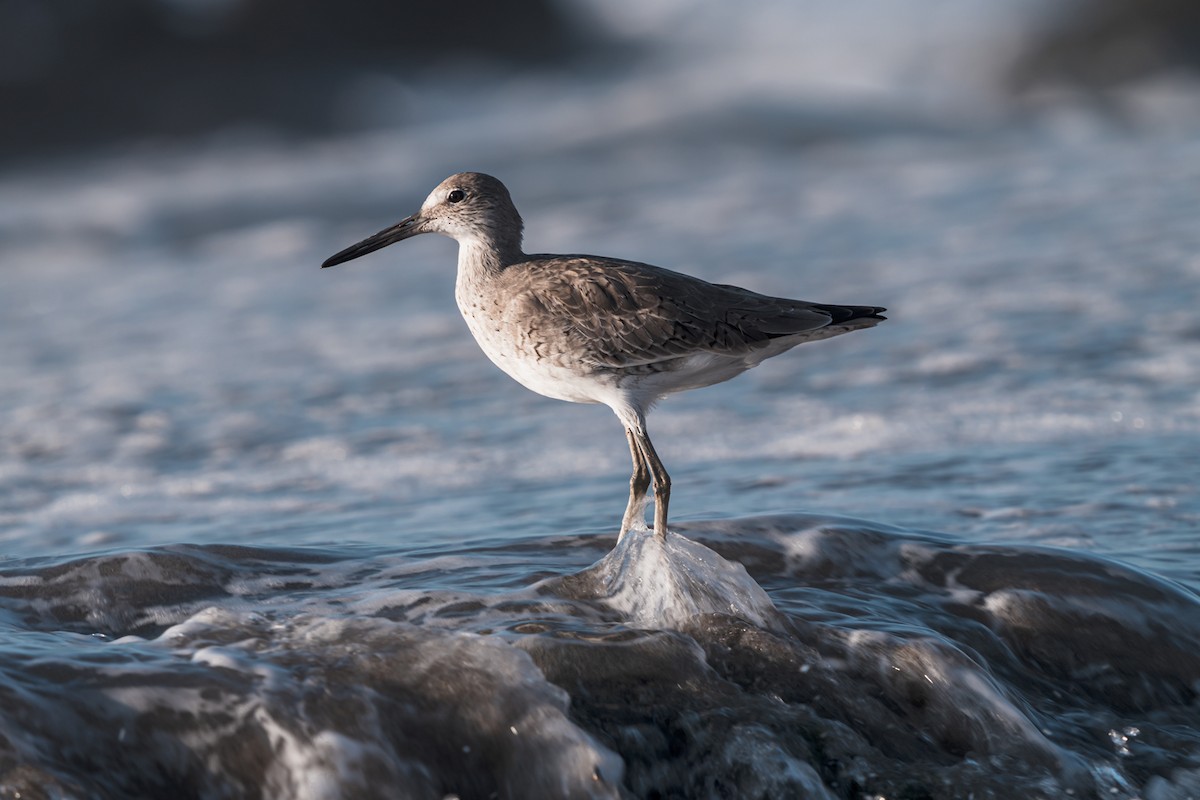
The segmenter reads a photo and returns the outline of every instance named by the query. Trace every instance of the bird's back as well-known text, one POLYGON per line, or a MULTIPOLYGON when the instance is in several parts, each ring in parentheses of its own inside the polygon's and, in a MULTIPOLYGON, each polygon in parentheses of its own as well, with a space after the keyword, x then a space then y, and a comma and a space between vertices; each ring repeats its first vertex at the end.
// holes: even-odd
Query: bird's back
POLYGON ((632 367, 701 352, 730 356, 742 356, 775 340, 801 335, 826 337, 860 327, 869 327, 883 320, 879 307, 829 305, 768 296, 734 286, 709 283, 701 279, 651 265, 591 256, 533 256, 506 269, 501 278, 510 312, 534 325, 548 343, 565 347, 595 366, 613 368, 632 367))

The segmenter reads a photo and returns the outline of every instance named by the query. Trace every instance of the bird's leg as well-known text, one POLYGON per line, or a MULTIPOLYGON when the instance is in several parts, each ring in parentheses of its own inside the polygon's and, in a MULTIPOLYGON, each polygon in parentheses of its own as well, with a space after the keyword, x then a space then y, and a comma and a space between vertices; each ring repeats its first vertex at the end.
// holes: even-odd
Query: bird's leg
POLYGON ((627 428, 626 432, 633 463, 633 471, 630 481, 630 495, 627 507, 623 518, 618 543, 635 524, 644 525, 644 512, 647 499, 646 494, 650 484, 650 473, 632 429, 627 428))
POLYGON ((667 532, 667 522, 671 483, 670 478, 662 462, 659 458, 643 426, 630 431, 645 462, 653 479, 655 508, 654 519, 654 532, 660 538, 665 539, 667 532))

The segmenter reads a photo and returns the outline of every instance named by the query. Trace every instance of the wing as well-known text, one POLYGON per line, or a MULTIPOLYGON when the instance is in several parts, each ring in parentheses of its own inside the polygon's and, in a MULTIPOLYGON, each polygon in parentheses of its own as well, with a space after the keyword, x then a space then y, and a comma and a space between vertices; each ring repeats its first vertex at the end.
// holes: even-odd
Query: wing
POLYGON ((701 352, 735 356, 745 354, 773 339, 816 330, 830 325, 835 316, 815 304, 761 295, 738 287, 713 284, 682 274, 645 264, 584 256, 533 256, 530 261, 511 267, 509 315, 526 331, 540 351, 556 351, 602 368, 619 369, 657 363, 701 352))

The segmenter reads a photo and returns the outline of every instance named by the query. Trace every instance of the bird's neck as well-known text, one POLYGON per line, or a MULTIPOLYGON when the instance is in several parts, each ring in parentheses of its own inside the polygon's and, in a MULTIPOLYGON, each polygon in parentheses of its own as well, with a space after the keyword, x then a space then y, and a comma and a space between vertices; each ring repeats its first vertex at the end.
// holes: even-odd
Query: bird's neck
POLYGON ((474 283, 486 280, 497 275, 509 266, 525 259, 520 241, 502 241, 480 238, 460 240, 458 260, 458 278, 460 282, 474 283))

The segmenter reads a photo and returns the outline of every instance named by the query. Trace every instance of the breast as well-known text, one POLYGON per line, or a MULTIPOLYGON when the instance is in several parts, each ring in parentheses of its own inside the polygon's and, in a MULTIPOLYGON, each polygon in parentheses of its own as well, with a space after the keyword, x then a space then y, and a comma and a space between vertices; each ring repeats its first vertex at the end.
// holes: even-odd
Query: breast
POLYGON ((527 389, 551 398, 578 403, 608 403, 615 389, 611 376, 596 373, 564 357, 560 348, 546 347, 516 320, 508 320, 489 313, 487 307, 471 298, 459 297, 459 309, 470 331, 483 352, 495 365, 527 389))

